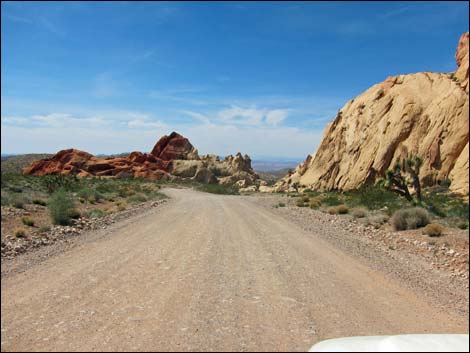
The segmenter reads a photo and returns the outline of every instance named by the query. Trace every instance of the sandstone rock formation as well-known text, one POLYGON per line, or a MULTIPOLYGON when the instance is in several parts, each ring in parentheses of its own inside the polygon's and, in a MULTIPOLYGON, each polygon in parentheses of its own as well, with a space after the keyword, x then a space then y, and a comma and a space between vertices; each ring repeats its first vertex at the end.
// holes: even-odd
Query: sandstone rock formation
POLYGON ((420 172, 420 178, 424 186, 434 185, 447 178, 451 179, 451 190, 468 195, 469 187, 469 157, 468 153, 469 131, 468 60, 469 34, 465 33, 460 39, 456 54, 457 72, 449 74, 427 72, 389 77, 384 82, 374 85, 356 98, 349 101, 338 113, 336 117, 326 128, 321 143, 316 152, 299 165, 292 174, 282 179, 270 190, 274 191, 294 189, 294 186, 307 187, 317 190, 345 190, 354 189, 366 183, 372 183, 386 171, 397 160, 405 157, 409 154, 420 156, 425 160, 420 172))
POLYGON ((60 151, 52 157, 33 162, 23 170, 24 174, 35 175, 60 174, 64 175, 75 174, 81 177, 99 176, 124 177, 137 177, 155 180, 191 180, 206 183, 236 184, 243 188, 259 182, 259 178, 251 166, 251 160, 247 155, 243 156, 239 153, 235 156, 229 155, 223 160, 213 155, 207 155, 199 157, 198 152, 187 139, 174 131, 168 136, 163 136, 156 144, 150 154, 139 152, 132 152, 129 156, 112 158, 98 158, 86 152, 74 149, 69 149, 60 151))

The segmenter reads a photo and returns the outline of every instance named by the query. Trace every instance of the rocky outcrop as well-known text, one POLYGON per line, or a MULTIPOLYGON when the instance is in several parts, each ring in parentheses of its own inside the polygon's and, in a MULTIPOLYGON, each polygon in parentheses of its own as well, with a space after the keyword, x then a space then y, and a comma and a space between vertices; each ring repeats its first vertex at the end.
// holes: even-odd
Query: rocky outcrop
POLYGON ((389 77, 383 82, 373 86, 356 98, 349 101, 338 113, 335 119, 327 126, 320 144, 316 152, 299 165, 293 173, 280 180, 271 190, 291 190, 298 186, 311 188, 317 190, 345 190, 354 189, 366 183, 372 183, 386 171, 394 162, 411 154, 420 156, 425 160, 420 172, 420 178, 424 186, 434 185, 447 178, 451 179, 451 190, 468 195, 469 160, 468 153, 469 129, 468 65, 468 47, 469 37, 467 32, 460 39, 456 55, 458 70, 454 73, 448 74, 427 72, 389 77))
POLYGON ((173 160, 186 160, 199 159, 198 155, 198 151, 194 148, 187 138, 184 137, 173 131, 169 136, 165 135, 159 140, 152 150, 150 154, 156 157, 166 161, 173 160))
POLYGON ((65 175, 74 174, 80 177, 102 176, 124 178, 130 177, 154 180, 189 180, 207 183, 235 184, 241 180, 243 187, 255 184, 259 178, 252 169, 251 160, 247 155, 243 156, 239 153, 235 156, 229 155, 223 160, 214 155, 207 155, 199 157, 198 152, 186 138, 175 132, 164 136, 156 143, 150 154, 139 152, 132 152, 129 156, 122 157, 98 158, 86 152, 74 149, 63 150, 48 158, 33 162, 23 170, 24 174, 35 175, 60 174, 65 175))

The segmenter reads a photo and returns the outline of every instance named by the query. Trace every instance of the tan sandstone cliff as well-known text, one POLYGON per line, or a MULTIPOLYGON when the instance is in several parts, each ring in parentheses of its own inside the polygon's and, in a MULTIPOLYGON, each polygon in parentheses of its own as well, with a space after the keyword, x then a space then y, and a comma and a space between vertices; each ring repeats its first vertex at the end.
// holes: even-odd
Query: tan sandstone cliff
POLYGON ((374 85, 356 98, 351 100, 339 111, 337 116, 326 128, 321 143, 316 152, 299 165, 294 172, 279 181, 273 189, 277 191, 291 189, 294 184, 318 190, 346 190, 356 188, 367 182, 372 182, 383 175, 385 171, 398 159, 405 157, 409 153, 423 157, 424 163, 420 173, 420 178, 425 186, 434 184, 446 178, 451 178, 451 190, 468 195, 469 161, 469 98, 468 94, 469 36, 468 32, 461 36, 455 56, 458 68, 456 72, 450 74, 426 72, 390 77, 380 84, 374 85))

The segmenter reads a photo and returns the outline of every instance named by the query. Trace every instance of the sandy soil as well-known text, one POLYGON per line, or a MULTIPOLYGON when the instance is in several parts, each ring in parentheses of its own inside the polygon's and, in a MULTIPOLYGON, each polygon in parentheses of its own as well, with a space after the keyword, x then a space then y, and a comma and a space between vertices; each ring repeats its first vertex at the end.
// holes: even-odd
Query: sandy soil
POLYGON ((311 232, 244 197, 215 195, 186 190, 167 190, 172 200, 131 222, 124 222, 110 235, 85 242, 19 272, 2 278, 1 317, 1 351, 26 350, 58 351, 197 350, 219 351, 306 350, 318 340, 345 336, 414 333, 468 333, 468 319, 454 311, 437 308, 396 279, 370 267, 311 232))

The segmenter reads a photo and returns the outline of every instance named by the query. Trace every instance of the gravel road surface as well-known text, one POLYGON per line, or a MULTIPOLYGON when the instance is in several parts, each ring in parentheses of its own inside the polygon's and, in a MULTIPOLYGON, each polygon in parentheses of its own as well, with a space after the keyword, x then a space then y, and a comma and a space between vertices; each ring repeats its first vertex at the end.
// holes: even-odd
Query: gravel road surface
POLYGON ((198 350, 217 351, 277 351, 308 350, 311 345, 323 339, 357 335, 378 335, 410 333, 468 333, 468 322, 464 316, 436 308, 396 280, 367 266, 331 244, 270 211, 242 197, 215 195, 182 189, 167 190, 172 199, 165 205, 155 209, 134 222, 127 222, 108 236, 83 243, 20 272, 2 279, 1 314, 1 351, 25 350, 58 351, 198 350))

